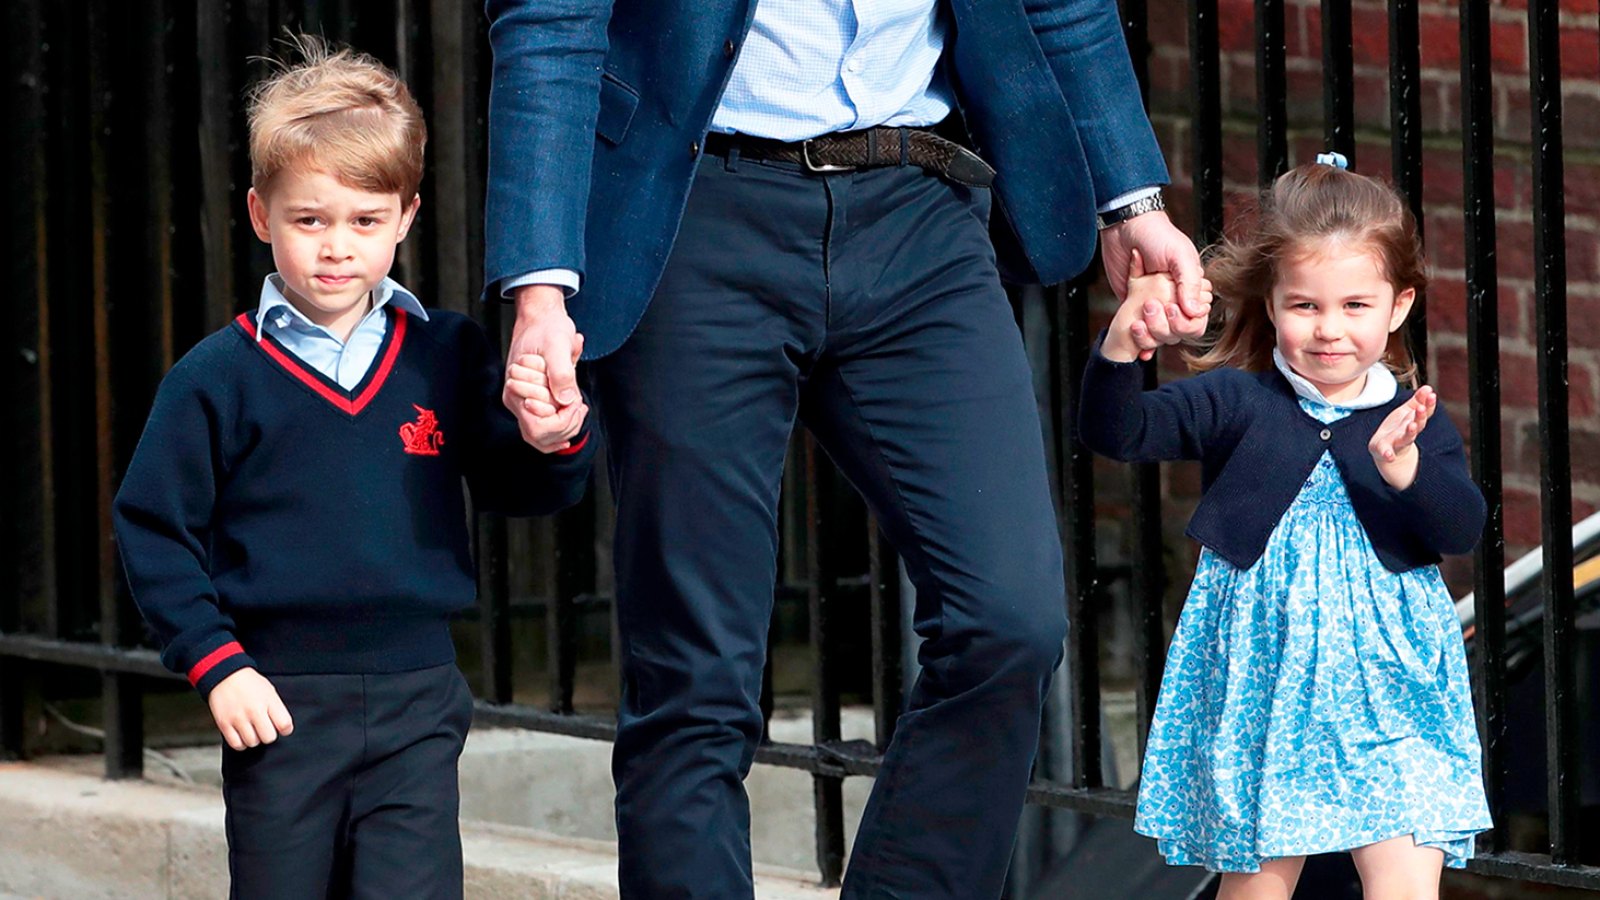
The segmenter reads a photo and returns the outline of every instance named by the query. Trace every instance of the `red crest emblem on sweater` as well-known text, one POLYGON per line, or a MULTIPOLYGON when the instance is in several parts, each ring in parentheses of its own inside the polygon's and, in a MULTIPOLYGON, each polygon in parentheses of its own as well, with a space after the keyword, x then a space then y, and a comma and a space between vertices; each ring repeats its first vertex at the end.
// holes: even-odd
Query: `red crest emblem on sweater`
POLYGON ((400 426, 399 433, 406 453, 419 455, 434 456, 439 455, 439 449, 444 443, 444 435, 438 429, 438 422, 435 412, 413 404, 414 409, 418 410, 418 419, 414 422, 406 422, 400 426))

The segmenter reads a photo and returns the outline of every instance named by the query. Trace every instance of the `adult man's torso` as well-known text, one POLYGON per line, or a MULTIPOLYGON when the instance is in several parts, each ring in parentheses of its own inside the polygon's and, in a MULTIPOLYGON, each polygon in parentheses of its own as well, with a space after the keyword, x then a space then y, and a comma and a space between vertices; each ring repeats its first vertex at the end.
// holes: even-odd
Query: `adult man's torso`
MULTIPOLYGON (((601 44, 598 31, 584 35, 594 49, 604 48, 595 122, 586 209, 556 209, 529 224, 518 215, 528 206, 522 180, 546 202, 534 178, 498 179, 499 172, 521 172, 520 159, 504 165, 495 158, 526 151, 501 133, 492 141, 487 282, 490 291, 502 280, 548 265, 581 268, 584 288, 569 309, 588 338, 588 355, 601 356, 621 345, 642 313, 670 250, 707 131, 735 131, 792 139, 840 125, 864 125, 891 106, 907 125, 958 108, 974 148, 999 170, 995 192, 1023 253, 1002 255, 1029 263, 1008 273, 1019 280, 1059 281, 1083 269, 1093 254, 1095 201, 1167 179, 1123 51, 1115 4, 1109 0, 1064 0, 1033 10, 992 0, 898 0, 853 6, 855 27, 847 32, 835 10, 817 3, 814 29, 786 29, 785 35, 811 33, 817 44, 796 51, 790 39, 780 48, 771 41, 768 0, 758 28, 752 0, 596 0, 611 9, 601 44), (851 89, 850 63, 900 54, 887 83, 851 89), (583 244, 564 254, 547 248, 567 241, 565 223, 582 219, 583 244), (795 120, 792 101, 807 90, 819 91, 811 116, 795 120), (1117 165, 1105 165, 1104 134, 1110 134, 1117 165), (842 50, 838 67, 830 77, 827 57, 842 50), (1081 65, 1085 54, 1094 54, 1095 65, 1081 65)), ((497 68, 496 95, 548 90, 551 85, 513 67, 497 68)), ((772 22, 805 10, 780 0, 772 22)), ((515 38, 496 41, 496 55, 517 53, 515 38)), ((533 151, 560 160, 560 146, 533 151)), ((873 73, 891 72, 877 60, 873 73)))

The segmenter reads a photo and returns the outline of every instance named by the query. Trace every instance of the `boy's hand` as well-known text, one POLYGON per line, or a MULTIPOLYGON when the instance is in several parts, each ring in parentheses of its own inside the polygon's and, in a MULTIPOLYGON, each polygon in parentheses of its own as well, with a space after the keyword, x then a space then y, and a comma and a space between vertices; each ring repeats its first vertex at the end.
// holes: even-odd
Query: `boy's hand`
POLYGON ((1119 363, 1150 359, 1159 346, 1179 343, 1191 332, 1204 333, 1203 323, 1209 316, 1213 295, 1210 280, 1202 278, 1199 288, 1200 311, 1196 317, 1187 316, 1178 302, 1176 282, 1164 272, 1146 273, 1142 254, 1136 248, 1130 255, 1126 297, 1113 319, 1100 352, 1108 358, 1119 363))
MULTIPOLYGON (((518 402, 523 410, 517 417, 519 428, 525 441, 546 454, 570 448, 572 438, 581 433, 589 408, 582 400, 570 405, 558 407, 552 394, 545 361, 541 356, 529 354, 518 358, 508 367, 505 396, 518 402)), ((583 337, 576 336, 576 350, 581 353, 583 337)))
POLYGON ((244 668, 228 676, 214 687, 207 698, 215 723, 229 747, 237 751, 273 742, 281 735, 291 734, 293 730, 292 718, 272 684, 254 668, 244 668))
POLYGON ((1437 394, 1430 386, 1422 386, 1407 402, 1390 413, 1380 425, 1369 442, 1369 450, 1380 473, 1387 483, 1398 490, 1405 490, 1414 482, 1421 457, 1414 443, 1436 408, 1437 394))

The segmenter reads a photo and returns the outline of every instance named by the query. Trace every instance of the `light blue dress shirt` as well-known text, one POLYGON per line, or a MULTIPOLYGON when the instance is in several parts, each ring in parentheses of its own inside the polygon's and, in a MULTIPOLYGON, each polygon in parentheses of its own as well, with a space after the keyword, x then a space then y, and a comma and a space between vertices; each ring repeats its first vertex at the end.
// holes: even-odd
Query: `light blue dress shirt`
POLYGON ((794 142, 837 131, 851 131, 877 126, 923 126, 937 123, 949 114, 953 101, 939 67, 949 26, 937 0, 761 0, 712 123, 711 130, 794 142))
MULTIPOLYGON (((712 131, 791 141, 879 126, 924 126, 938 123, 950 113, 954 102, 940 65, 950 24, 938 0, 761 0, 711 124, 712 131)), ((546 268, 503 281, 502 295, 509 298, 517 287, 533 284, 558 285, 571 297, 580 287, 576 271, 546 268)), ((1117 197, 1098 207, 1103 214, 1159 191, 1152 185, 1117 197)))
POLYGON ((365 376, 373 363, 386 331, 387 321, 384 307, 390 303, 423 321, 429 318, 425 309, 417 298, 396 281, 386 278, 374 289, 371 309, 343 341, 326 329, 314 323, 290 303, 282 293, 282 278, 274 272, 264 280, 256 315, 257 341, 270 332, 275 339, 304 363, 337 383, 346 390, 352 390, 365 376))

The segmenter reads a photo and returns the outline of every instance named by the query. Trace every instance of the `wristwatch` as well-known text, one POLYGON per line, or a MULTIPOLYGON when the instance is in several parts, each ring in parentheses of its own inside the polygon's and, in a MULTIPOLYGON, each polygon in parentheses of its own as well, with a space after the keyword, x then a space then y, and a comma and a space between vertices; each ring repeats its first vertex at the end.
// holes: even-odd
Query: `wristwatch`
POLYGON ((1096 225, 1098 230, 1102 230, 1144 213, 1166 209, 1162 193, 1157 192, 1112 210, 1096 215, 1096 225))

